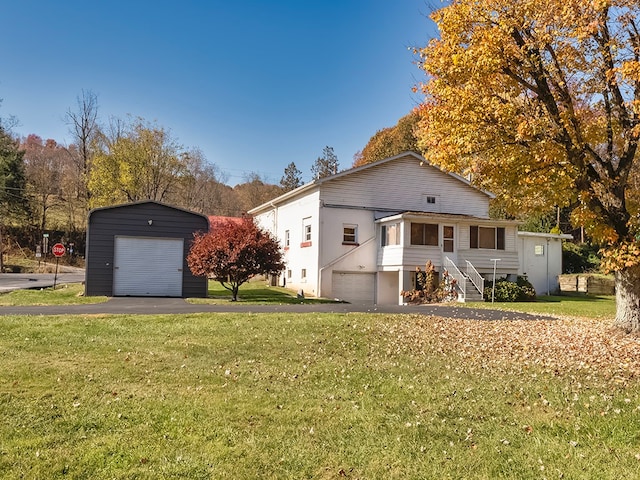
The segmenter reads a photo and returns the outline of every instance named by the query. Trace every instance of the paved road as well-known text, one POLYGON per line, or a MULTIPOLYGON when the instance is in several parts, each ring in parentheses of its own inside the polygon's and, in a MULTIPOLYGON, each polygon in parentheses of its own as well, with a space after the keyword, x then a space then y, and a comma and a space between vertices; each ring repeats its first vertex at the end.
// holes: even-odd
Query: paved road
POLYGON ((73 283, 79 283, 84 281, 85 276, 82 270, 71 273, 58 273, 57 276, 53 273, 47 274, 28 274, 0 273, 0 293, 14 290, 23 289, 45 288, 53 286, 55 280, 56 284, 73 283))
MULTIPOLYGON (((192 304, 180 298, 130 297, 114 297, 103 303, 80 305, 36 306, 0 306, 0 315, 67 315, 100 314, 178 314, 208 312, 221 313, 235 312, 242 313, 314 313, 347 313, 352 312, 432 315, 450 318, 492 320, 533 319, 550 318, 521 313, 463 307, 457 304, 445 305, 380 305, 337 303, 323 304, 249 305, 231 302, 218 305, 192 304)), ((53 286, 55 274, 0 274, 0 293, 16 289, 43 288, 53 286)), ((84 282, 84 271, 71 273, 59 273, 55 279, 57 284, 84 282)))

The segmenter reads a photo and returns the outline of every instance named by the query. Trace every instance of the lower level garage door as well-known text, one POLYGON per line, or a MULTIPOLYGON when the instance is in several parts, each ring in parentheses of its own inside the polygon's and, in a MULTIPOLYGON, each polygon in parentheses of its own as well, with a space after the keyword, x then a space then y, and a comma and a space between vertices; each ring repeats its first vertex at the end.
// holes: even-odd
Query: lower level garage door
POLYGON ((333 272, 332 277, 332 296, 351 303, 360 303, 373 304, 375 301, 375 274, 371 273, 361 273, 333 272))
POLYGON ((157 296, 182 297, 183 257, 184 239, 163 238, 116 237, 115 242, 113 292, 115 296, 157 296))

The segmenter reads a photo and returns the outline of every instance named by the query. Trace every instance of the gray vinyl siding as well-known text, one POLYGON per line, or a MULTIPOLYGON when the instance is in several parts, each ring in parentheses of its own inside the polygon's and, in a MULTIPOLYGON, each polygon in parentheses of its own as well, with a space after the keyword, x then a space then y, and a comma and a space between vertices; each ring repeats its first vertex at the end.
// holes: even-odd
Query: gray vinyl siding
POLYGON ((389 210, 463 214, 483 218, 487 218, 490 197, 485 193, 464 183, 463 181, 426 164, 420 165, 419 160, 412 156, 407 156, 396 161, 384 163, 359 172, 358 175, 346 175, 322 184, 321 197, 322 204, 372 208, 385 211, 389 210), (435 203, 428 203, 425 198, 429 196, 435 198, 435 203))
POLYGON ((193 276, 188 267, 186 260, 195 231, 208 232, 208 219, 201 215, 154 202, 142 202, 93 210, 89 215, 87 238, 85 286, 85 294, 89 296, 96 295, 113 296, 113 271, 115 236, 123 236, 147 238, 184 238, 182 297, 204 297, 207 293, 207 278, 193 276), (153 220, 150 226, 148 220, 153 220))

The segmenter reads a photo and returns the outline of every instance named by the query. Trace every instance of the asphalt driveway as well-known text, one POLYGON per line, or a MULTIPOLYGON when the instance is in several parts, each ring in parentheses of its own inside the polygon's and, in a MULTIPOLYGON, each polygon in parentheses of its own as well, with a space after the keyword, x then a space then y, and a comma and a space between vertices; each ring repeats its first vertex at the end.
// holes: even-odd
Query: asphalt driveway
POLYGON ((131 297, 114 297, 103 303, 75 305, 35 306, 0 306, 0 315, 84 315, 107 314, 176 314, 199 313, 313 313, 344 313, 359 312, 370 313, 430 315, 451 318, 485 320, 489 321, 502 320, 534 320, 548 317, 496 310, 462 307, 457 304, 445 305, 371 305, 346 303, 283 305, 266 304, 262 305, 250 305, 239 303, 231 303, 214 305, 200 304, 192 304, 181 298, 131 297))
MULTIPOLYGON (((314 313, 343 313, 358 312, 371 313, 431 315, 449 318, 491 320, 532 320, 549 317, 513 312, 463 307, 456 303, 440 305, 382 305, 339 303, 315 304, 281 304, 249 305, 241 303, 229 303, 213 305, 201 304, 192 304, 181 298, 135 297, 114 297, 103 303, 75 305, 31 306, 0 306, 0 315, 83 315, 106 314, 166 314, 209 313, 314 313)), ((18 289, 45 288, 53 286, 54 280, 58 285, 84 282, 84 271, 78 269, 72 273, 44 274, 0 274, 0 293, 18 289)))

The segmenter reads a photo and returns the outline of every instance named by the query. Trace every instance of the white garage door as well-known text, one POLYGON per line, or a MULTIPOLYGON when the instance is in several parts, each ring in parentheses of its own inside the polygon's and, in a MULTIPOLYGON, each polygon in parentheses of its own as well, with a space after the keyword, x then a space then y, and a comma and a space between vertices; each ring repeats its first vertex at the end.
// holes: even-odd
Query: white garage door
POLYGON ((183 239, 163 238, 116 237, 115 240, 113 292, 115 296, 157 296, 182 297, 183 255, 183 239))
POLYGON ((375 301, 375 274, 371 273, 359 273, 333 272, 332 277, 332 296, 351 303, 360 303, 373 304, 375 301))

